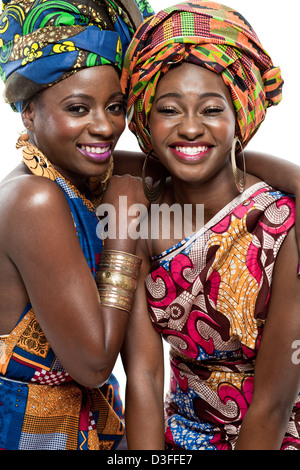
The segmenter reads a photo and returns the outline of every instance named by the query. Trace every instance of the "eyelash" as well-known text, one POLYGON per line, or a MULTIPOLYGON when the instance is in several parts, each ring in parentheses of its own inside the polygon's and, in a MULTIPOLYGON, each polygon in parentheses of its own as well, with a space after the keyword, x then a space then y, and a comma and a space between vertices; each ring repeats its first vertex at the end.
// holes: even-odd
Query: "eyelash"
POLYGON ((224 109, 224 108, 217 106, 212 106, 207 108, 203 111, 209 114, 212 113, 218 113, 223 111, 224 109))
POLYGON ((159 107, 158 112, 163 113, 167 113, 167 114, 171 113, 175 113, 177 112, 175 108, 166 106, 161 108, 160 109, 159 107))
MULTIPOLYGON (((201 113, 211 114, 218 113, 224 111, 224 108, 217 106, 210 106, 201 111, 201 113)), ((178 112, 175 108, 166 106, 165 107, 159 108, 158 111, 160 113, 170 114, 174 113, 174 114, 178 112)))
POLYGON ((81 109, 85 110, 83 112, 88 112, 88 108, 85 105, 73 104, 67 107, 67 111, 68 111, 72 113, 78 114, 82 114, 82 113, 81 109))
POLYGON ((119 107, 118 108, 120 109, 116 110, 116 109, 111 112, 118 113, 122 111, 125 112, 126 106, 125 100, 122 100, 122 101, 110 104, 106 109, 113 108, 119 107))
MULTIPOLYGON (((72 113, 75 114, 84 114, 89 112, 89 108, 87 105, 81 104, 72 104, 67 107, 67 111, 72 113)), ((126 108, 126 103, 122 99, 122 101, 114 103, 112 103, 106 107, 106 110, 113 113, 117 113, 124 112, 126 108)))

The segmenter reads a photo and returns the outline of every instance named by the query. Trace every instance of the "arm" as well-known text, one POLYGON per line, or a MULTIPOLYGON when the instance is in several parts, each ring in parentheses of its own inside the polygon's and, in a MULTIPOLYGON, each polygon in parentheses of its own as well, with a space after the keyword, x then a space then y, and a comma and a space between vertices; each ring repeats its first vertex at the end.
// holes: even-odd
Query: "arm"
MULTIPOLYGON (((294 194, 297 202, 300 197, 300 166, 297 165, 287 160, 263 153, 250 151, 245 151, 246 164, 247 172, 252 174, 258 177, 272 186, 290 194, 294 194)), ((300 275, 300 214, 298 214, 297 204, 296 209, 297 214, 295 227, 298 250, 298 260, 299 258, 297 269, 298 275, 300 275)), ((237 158, 237 164, 241 170, 243 166, 241 154, 239 154, 237 158)))
MULTIPOLYGON (((300 188, 300 166, 297 165, 287 160, 263 153, 250 151, 245 151, 247 172, 259 177, 260 179, 277 188, 288 193, 296 194, 300 188)), ((241 154, 238 155, 237 163, 241 170, 243 166, 241 154)))
POLYGON ((163 391, 164 385, 162 339, 153 327, 148 314, 144 283, 145 278, 149 272, 149 261, 144 251, 139 251, 139 256, 143 259, 140 278, 136 294, 134 306, 132 311, 122 352, 122 358, 127 377, 126 398, 125 411, 127 440, 129 449, 145 450, 164 449, 163 391))
POLYGON ((7 203, 2 208, 2 222, 0 244, 3 251, 17 269, 23 283, 23 289, 26 295, 25 302, 30 300, 39 323, 54 351, 65 368, 74 379, 86 386, 93 387, 101 385, 109 376, 121 347, 129 314, 120 310, 101 308, 95 281, 81 249, 75 229, 69 206, 63 193, 55 183, 45 179, 30 175, 24 175, 6 184, 10 187, 7 203))
POLYGON ((292 362, 292 343, 300 338, 300 279, 295 275, 297 260, 297 249, 294 231, 290 231, 280 250, 274 270, 273 282, 268 317, 265 325, 256 363, 254 377, 254 393, 252 402, 245 416, 237 442, 236 449, 269 450, 280 449, 286 430, 292 408, 300 388, 300 367, 292 362))

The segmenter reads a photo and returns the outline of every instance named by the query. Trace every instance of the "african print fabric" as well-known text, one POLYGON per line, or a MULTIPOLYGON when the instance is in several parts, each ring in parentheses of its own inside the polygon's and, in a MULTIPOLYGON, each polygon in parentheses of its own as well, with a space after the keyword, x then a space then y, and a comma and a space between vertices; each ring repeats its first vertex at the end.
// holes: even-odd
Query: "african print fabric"
POLYGON ((255 32, 243 16, 231 8, 214 2, 203 0, 193 0, 186 3, 178 4, 161 11, 145 21, 135 34, 125 56, 122 77, 122 86, 128 97, 128 118, 129 128, 138 138, 141 149, 146 153, 152 151, 151 138, 148 120, 159 79, 168 71, 171 66, 178 65, 184 61, 196 64, 219 74, 230 89, 237 118, 237 134, 244 147, 251 139, 265 117, 267 108, 280 102, 283 83, 279 67, 274 67, 271 58, 263 48, 255 32))
POLYGON ((23 101, 31 98, 40 90, 57 82, 86 67, 109 64, 114 66, 120 72, 125 52, 136 28, 142 23, 143 15, 147 16, 153 12, 147 0, 139 1, 141 12, 134 0, 57 0, 13 0, 3 2, 5 8, 0 18, 0 55, 1 77, 5 83, 5 96, 7 101, 12 104, 14 108, 21 112, 23 101))
MULTIPOLYGON (((200 231, 153 259, 151 271, 146 280, 146 287, 150 316, 155 327, 170 345, 170 359, 171 371, 170 386, 165 405, 166 427, 166 443, 169 448, 178 449, 230 450, 234 448, 243 418, 252 400, 254 366, 267 313, 274 263, 281 245, 295 220, 295 200, 261 182, 248 189, 219 212, 200 231)), ((281 449, 300 449, 300 395, 294 406, 281 449)))
MULTIPOLYGON (((119 392, 119 385, 113 374, 101 388, 94 389, 83 387, 73 380, 59 362, 38 323, 31 305, 29 303, 24 310, 17 325, 9 335, 0 338, 0 449, 13 450, 109 450, 118 448, 124 434, 124 424, 123 407, 119 392)), ((30 164, 32 172, 48 178, 50 174, 56 176, 52 178, 63 191, 70 207, 79 241, 89 267, 94 277, 102 248, 102 241, 96 235, 98 220, 93 203, 87 196, 83 195, 55 170, 49 172, 50 165, 45 172, 36 159, 36 172, 30 164)), ((27 145, 24 163, 28 163, 29 148, 27 145)), ((36 147, 32 146, 32 154, 36 147)))

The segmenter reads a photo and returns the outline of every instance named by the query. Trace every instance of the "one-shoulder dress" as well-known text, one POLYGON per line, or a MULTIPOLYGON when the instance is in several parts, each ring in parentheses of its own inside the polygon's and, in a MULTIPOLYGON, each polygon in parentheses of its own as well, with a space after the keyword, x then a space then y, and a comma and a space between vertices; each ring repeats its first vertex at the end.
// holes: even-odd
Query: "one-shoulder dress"
MULTIPOLYGON (((170 345, 170 365, 171 369, 170 388, 167 394, 165 406, 166 430, 165 435, 167 448, 176 449, 230 450, 234 448, 243 418, 252 400, 254 366, 268 309, 274 264, 281 245, 295 221, 295 201, 293 197, 282 193, 261 182, 246 190, 215 215, 211 221, 191 236, 152 259, 151 270, 145 281, 150 317, 155 327, 170 345)), ((300 449, 300 398, 298 397, 294 405, 281 449, 300 449)), ((283 312, 282 322, 288 321, 288 312, 283 312)))

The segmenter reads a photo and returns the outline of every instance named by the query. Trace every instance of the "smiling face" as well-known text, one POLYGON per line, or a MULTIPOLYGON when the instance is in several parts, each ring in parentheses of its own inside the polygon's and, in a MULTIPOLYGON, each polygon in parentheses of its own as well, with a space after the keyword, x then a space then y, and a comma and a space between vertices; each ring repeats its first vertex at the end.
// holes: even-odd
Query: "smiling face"
POLYGON ((226 174, 227 179, 230 165, 228 156, 235 134, 236 117, 230 92, 219 75, 194 64, 184 63, 179 66, 168 71, 160 81, 157 88, 153 105, 151 110, 149 123, 152 145, 155 153, 163 164, 169 171, 173 178, 191 183, 200 184, 210 181, 218 175, 226 174))
POLYGON ((31 101, 23 114, 23 121, 30 131, 33 142, 65 177, 78 186, 84 183, 87 177, 104 174, 108 167, 113 150, 125 127, 124 100, 117 73, 113 67, 107 65, 84 69, 40 93, 36 98, 31 101))

